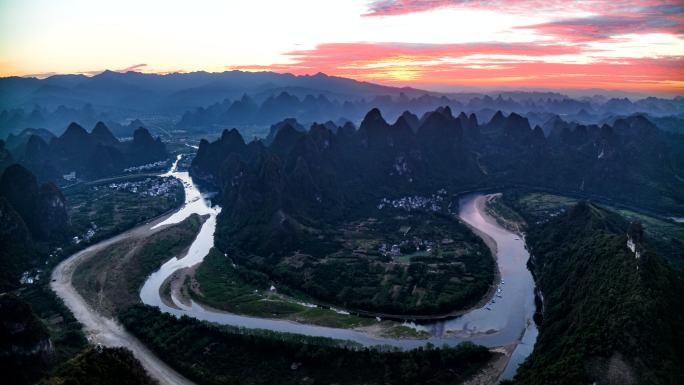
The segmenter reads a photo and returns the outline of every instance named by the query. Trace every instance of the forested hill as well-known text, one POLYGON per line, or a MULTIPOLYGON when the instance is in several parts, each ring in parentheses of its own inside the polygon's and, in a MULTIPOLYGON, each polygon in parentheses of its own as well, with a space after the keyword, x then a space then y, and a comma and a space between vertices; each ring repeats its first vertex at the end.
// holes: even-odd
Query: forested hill
MULTIPOLYGON (((51 181, 57 184, 71 184, 75 179, 90 180, 122 173, 126 167, 138 166, 168 159, 168 153, 165 145, 159 137, 155 138, 143 126, 136 129, 131 140, 119 141, 104 123, 98 122, 90 132, 76 123, 71 123, 60 136, 55 136, 45 130, 24 130, 18 135, 10 136, 0 149, 5 148, 12 159, 30 170, 42 181, 51 181), (64 176, 73 172, 71 179, 64 176)), ((4 162, 0 153, 0 168, 4 162)))
POLYGON ((533 354, 520 368, 514 382, 520 384, 684 384, 684 319, 682 294, 684 290, 681 272, 672 269, 644 240, 641 224, 628 223, 617 214, 590 203, 581 202, 546 223, 532 225, 528 230, 527 240, 533 254, 533 269, 544 298, 543 320, 533 354))

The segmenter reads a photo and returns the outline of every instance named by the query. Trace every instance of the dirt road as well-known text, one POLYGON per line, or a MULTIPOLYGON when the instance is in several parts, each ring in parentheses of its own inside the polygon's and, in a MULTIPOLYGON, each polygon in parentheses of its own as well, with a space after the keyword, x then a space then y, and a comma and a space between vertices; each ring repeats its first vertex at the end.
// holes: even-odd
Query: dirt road
POLYGON ((81 324, 90 343, 111 347, 125 347, 132 351, 135 356, 151 376, 163 385, 189 385, 194 383, 182 376, 162 361, 136 338, 125 330, 116 320, 108 318, 95 311, 75 289, 72 284, 72 276, 77 266, 106 247, 113 244, 126 239, 148 236, 162 229, 163 227, 151 230, 152 226, 164 220, 168 215, 154 221, 137 227, 91 246, 71 256, 62 262, 53 270, 51 278, 51 288, 64 302, 81 324))

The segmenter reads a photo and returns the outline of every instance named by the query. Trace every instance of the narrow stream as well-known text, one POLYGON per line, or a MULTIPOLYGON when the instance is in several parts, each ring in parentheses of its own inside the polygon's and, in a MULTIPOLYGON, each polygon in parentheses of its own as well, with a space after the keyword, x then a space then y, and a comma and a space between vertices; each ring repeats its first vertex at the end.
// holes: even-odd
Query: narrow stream
POLYGON ((497 262, 501 278, 494 301, 454 319, 424 322, 414 327, 431 332, 431 337, 423 339, 381 338, 362 331, 318 326, 283 320, 261 318, 239 315, 208 309, 193 301, 187 306, 176 298, 172 299, 177 308, 166 305, 160 297, 160 288, 163 282, 177 270, 194 265, 202 261, 214 244, 214 232, 220 207, 211 205, 210 198, 202 195, 187 172, 178 172, 177 167, 180 155, 171 170, 163 176, 178 178, 185 187, 186 201, 183 207, 157 226, 179 223, 192 214, 209 215, 186 255, 180 259, 174 257, 148 278, 141 290, 140 296, 143 303, 158 307, 163 311, 177 316, 186 315, 202 320, 223 324, 256 329, 261 329, 353 341, 365 346, 383 345, 411 349, 431 343, 436 346, 453 345, 466 341, 489 347, 507 346, 517 344, 501 379, 512 378, 518 367, 531 352, 537 337, 537 329, 533 319, 535 309, 534 298, 534 281, 526 265, 529 255, 526 249, 524 239, 494 223, 487 221, 478 208, 478 200, 484 199, 484 195, 477 193, 461 198, 459 217, 466 223, 493 238, 497 245, 497 262))

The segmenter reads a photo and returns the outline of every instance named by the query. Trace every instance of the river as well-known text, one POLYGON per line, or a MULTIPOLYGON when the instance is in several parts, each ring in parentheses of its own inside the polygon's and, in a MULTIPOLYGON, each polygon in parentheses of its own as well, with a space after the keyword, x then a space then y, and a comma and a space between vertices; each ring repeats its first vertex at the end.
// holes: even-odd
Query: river
POLYGON ((512 378, 519 365, 531 352, 537 336, 537 328, 532 319, 535 311, 534 296, 534 280, 526 265, 529 256, 523 239, 518 235, 500 226, 481 212, 485 195, 477 193, 460 198, 459 218, 467 224, 492 238, 497 246, 497 262, 501 279, 492 302, 453 319, 422 322, 414 327, 430 332, 431 337, 423 339, 384 338, 371 335, 363 331, 319 326, 283 320, 251 317, 208 309, 193 301, 187 305, 172 296, 175 308, 163 302, 160 296, 160 288, 163 282, 177 270, 199 264, 214 245, 214 232, 220 207, 212 206, 210 196, 201 194, 187 172, 177 171, 179 157, 173 167, 165 176, 178 178, 185 187, 186 201, 181 209, 155 227, 178 223, 194 213, 208 216, 185 256, 179 259, 174 257, 148 278, 141 290, 140 296, 143 303, 157 307, 163 311, 177 316, 186 315, 202 320, 223 324, 256 329, 261 329, 353 341, 364 346, 375 346, 382 345, 409 349, 432 344, 436 346, 453 345, 466 341, 489 347, 516 345, 501 379, 512 378))

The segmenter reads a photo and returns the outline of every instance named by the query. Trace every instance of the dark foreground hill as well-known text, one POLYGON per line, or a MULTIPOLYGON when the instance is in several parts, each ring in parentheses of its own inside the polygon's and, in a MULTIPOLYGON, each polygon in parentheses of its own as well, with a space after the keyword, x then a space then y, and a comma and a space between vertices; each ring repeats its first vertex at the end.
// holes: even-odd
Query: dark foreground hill
POLYGON ((13 164, 4 170, 0 178, 0 291, 17 287, 19 283, 18 278, 24 270, 38 263, 38 248, 46 244, 63 242, 69 233, 69 221, 65 199, 61 191, 52 183, 46 183, 39 185, 35 176, 27 169, 17 164, 13 164))
POLYGON ((642 226, 638 223, 628 223, 615 213, 583 201, 549 222, 529 226, 527 233, 527 240, 533 256, 532 268, 544 298, 543 320, 533 353, 520 368, 515 379, 515 384, 573 384, 590 383, 613 384, 681 384, 684 380, 681 369, 684 365, 684 316, 682 312, 684 287, 681 272, 673 269, 644 239, 642 226))

